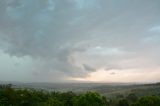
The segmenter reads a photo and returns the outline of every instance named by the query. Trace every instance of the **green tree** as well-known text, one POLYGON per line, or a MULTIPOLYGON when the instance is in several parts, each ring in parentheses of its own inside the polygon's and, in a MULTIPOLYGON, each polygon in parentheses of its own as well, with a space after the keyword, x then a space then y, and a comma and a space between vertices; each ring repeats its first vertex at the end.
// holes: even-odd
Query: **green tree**
POLYGON ((84 94, 79 95, 81 96, 76 97, 76 99, 74 99, 74 106, 106 106, 104 98, 97 93, 93 92, 88 92, 84 94))
POLYGON ((119 100, 118 105, 119 106, 129 106, 129 104, 127 100, 125 99, 121 99, 123 100, 119 100))
POLYGON ((156 96, 145 96, 147 97, 142 97, 141 99, 137 101, 138 102, 132 105, 133 106, 160 106, 160 97, 156 96))
POLYGON ((56 98, 49 98, 48 102, 47 100, 47 105, 44 106, 64 106, 62 102, 56 98))
POLYGON ((76 94, 70 91, 71 92, 66 92, 61 94, 60 100, 64 102, 65 106, 73 106, 73 98, 76 97, 76 94))
POLYGON ((128 101, 132 103, 137 101, 138 99, 138 97, 133 93, 129 94, 126 98, 128 100, 130 100, 128 101))

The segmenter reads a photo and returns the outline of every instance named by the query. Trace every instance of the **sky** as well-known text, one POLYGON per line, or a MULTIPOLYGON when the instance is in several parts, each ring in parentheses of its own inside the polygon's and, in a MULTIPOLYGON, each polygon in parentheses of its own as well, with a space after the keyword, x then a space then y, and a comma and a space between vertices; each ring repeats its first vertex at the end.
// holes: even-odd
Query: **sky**
POLYGON ((0 0, 0 81, 9 81, 32 82, 89 82, 160 82, 160 5, 160 0, 0 0))

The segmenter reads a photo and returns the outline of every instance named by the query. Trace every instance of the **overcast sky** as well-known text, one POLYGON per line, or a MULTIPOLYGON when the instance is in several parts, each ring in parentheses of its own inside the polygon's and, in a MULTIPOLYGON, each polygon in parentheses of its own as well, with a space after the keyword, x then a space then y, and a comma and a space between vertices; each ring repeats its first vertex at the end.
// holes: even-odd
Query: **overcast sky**
POLYGON ((57 82, 80 81, 109 82, 156 82, 160 81, 160 6, 160 0, 0 0, 0 81, 41 82, 57 82))

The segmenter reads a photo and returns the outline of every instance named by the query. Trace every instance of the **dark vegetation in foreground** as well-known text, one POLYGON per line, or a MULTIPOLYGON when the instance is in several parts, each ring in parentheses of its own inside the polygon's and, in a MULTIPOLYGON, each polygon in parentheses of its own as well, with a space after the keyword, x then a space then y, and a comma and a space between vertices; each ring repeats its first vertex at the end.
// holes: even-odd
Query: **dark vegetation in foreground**
POLYGON ((2 85, 4 86, 0 86, 0 106, 160 106, 160 96, 158 95, 154 95, 139 97, 136 94, 132 93, 124 97, 125 96, 120 95, 117 98, 113 99, 106 98, 106 97, 99 94, 100 93, 92 92, 88 92, 77 94, 79 93, 69 92, 57 92, 59 91, 53 92, 49 92, 40 90, 28 89, 15 89, 10 86, 12 85, 2 85))

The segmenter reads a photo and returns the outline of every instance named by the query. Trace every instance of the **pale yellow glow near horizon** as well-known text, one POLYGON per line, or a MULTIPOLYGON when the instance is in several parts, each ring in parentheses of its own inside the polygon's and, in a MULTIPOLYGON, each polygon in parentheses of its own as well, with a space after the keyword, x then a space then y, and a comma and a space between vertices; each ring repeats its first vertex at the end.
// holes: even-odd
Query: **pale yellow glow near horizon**
POLYGON ((142 70, 135 69, 133 70, 134 69, 122 70, 117 70, 105 71, 104 69, 100 69, 96 71, 89 74, 87 77, 83 78, 71 78, 69 79, 77 81, 81 81, 88 82, 86 81, 93 82, 159 82, 160 80, 160 73, 157 69, 157 71, 146 70, 148 71, 144 70, 147 72, 145 72, 142 70))

